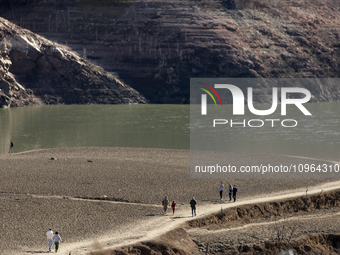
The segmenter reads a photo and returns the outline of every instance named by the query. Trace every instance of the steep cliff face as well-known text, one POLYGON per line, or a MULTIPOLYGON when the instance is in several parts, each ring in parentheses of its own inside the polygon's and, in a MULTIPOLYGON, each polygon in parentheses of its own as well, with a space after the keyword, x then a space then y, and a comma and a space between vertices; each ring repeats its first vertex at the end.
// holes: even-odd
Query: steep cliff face
MULTIPOLYGON (((293 0, 282 1, 272 0, 174 0, 167 1, 137 0, 122 7, 91 7, 91 1, 86 1, 87 5, 80 5, 81 1, 71 1, 67 2, 45 1, 44 5, 37 0, 33 3, 15 7, 2 14, 9 18, 14 17, 19 24, 67 45, 105 69, 116 72, 128 84, 143 94, 150 102, 163 103, 189 103, 189 77, 220 77, 313 78, 340 77, 340 14, 338 0, 313 0, 309 1, 293 0)), ((312 92, 314 101, 340 100, 340 87, 333 84, 329 86, 316 86, 312 92)))
POLYGON ((8 34, 9 30, 8 24, 3 23, 3 19, 0 20, 0 57, 0 107, 17 106, 34 105, 38 105, 43 104, 41 100, 33 95, 33 91, 24 87, 16 80, 15 75, 12 74, 9 69, 12 67, 12 62, 10 56, 10 49, 12 46, 10 42, 7 38, 9 38, 8 34))
POLYGON ((145 99, 136 91, 123 83, 116 77, 96 66, 86 61, 66 47, 52 42, 27 30, 21 28, 0 17, 0 90, 0 106, 4 107, 15 106, 49 104, 91 104, 89 103, 106 104, 145 103, 145 99))

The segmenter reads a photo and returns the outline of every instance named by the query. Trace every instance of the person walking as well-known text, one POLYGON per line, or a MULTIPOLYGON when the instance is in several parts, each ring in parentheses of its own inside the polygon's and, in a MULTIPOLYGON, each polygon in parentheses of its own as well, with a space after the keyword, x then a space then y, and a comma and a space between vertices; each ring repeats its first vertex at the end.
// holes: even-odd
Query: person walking
POLYGON ((13 153, 13 149, 14 145, 13 141, 11 140, 9 151, 9 153, 13 153))
POLYGON ((170 203, 167 196, 166 195, 162 202, 162 205, 164 209, 164 213, 166 213, 167 209, 167 207, 169 204, 170 203))
POLYGON ((53 232, 50 228, 48 232, 47 230, 46 236, 46 239, 48 243, 49 247, 49 252, 51 251, 53 244, 53 232))
POLYGON ((221 184, 219 186, 220 200, 222 200, 223 193, 224 187, 224 185, 221 181, 221 184))
POLYGON ((237 189, 236 185, 234 185, 233 190, 233 197, 235 203, 236 201, 236 195, 238 190, 237 189))
POLYGON ((53 237, 53 241, 55 245, 55 252, 58 252, 58 250, 60 243, 62 240, 59 234, 57 233, 59 232, 55 232, 55 235, 53 237))
POLYGON ((192 211, 192 216, 194 216, 194 212, 196 217, 196 206, 197 202, 193 196, 191 202, 190 200, 190 204, 192 211))
POLYGON ((173 200, 171 207, 173 212, 173 216, 175 211, 176 206, 176 202, 174 201, 173 200))
POLYGON ((233 188, 229 183, 229 189, 228 189, 230 201, 229 199, 230 202, 232 200, 233 188))

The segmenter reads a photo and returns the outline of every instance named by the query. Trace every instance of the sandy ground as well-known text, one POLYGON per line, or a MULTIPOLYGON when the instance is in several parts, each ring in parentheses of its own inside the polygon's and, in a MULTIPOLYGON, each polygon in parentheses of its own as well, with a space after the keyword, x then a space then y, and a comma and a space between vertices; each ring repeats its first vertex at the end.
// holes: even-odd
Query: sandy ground
POLYGON ((197 229, 190 229, 188 232, 195 241, 205 244, 209 241, 215 245, 210 245, 210 251, 216 250, 217 251, 223 247, 231 249, 240 245, 246 245, 250 246, 257 243, 261 244, 269 241, 274 242, 277 237, 277 230, 284 227, 286 231, 283 237, 283 241, 287 242, 289 238, 295 239, 302 236, 323 233, 340 233, 340 208, 336 208, 332 209, 326 209, 311 213, 310 212, 300 213, 292 217, 280 218, 263 219, 255 222, 238 226, 231 226, 215 230, 213 226, 197 229))
MULTIPOLYGON (((0 223, 0 249, 7 254, 30 254, 47 252, 47 245, 45 241, 45 232, 50 228, 59 232, 64 241, 61 245, 59 254, 83 254, 93 249, 93 244, 96 239, 105 247, 115 247, 153 238, 191 219, 190 209, 188 203, 193 195, 198 201, 198 217, 211 213, 235 204, 218 199, 218 186, 221 181, 237 184, 239 191, 237 204, 253 202, 280 194, 287 196, 304 194, 307 186, 311 193, 312 187, 330 181, 326 179, 315 180, 301 179, 297 180, 287 179, 189 179, 189 152, 179 150, 125 148, 62 148, 27 152, 0 156, 1 165, 0 170, 0 208, 1 212, 0 223), (170 200, 176 200, 178 207, 175 217, 162 214, 161 201, 166 194, 170 200), (113 201, 100 201, 103 196, 113 201), (93 199, 76 199, 76 197, 89 198, 93 199), (57 160, 50 160, 51 156, 57 160)), ((326 184, 322 187, 314 188, 315 192, 329 188, 339 187, 339 182, 333 185, 326 184)), ((291 158, 282 156, 282 160, 290 162, 291 158)), ((279 199, 278 196, 270 199, 279 199)))

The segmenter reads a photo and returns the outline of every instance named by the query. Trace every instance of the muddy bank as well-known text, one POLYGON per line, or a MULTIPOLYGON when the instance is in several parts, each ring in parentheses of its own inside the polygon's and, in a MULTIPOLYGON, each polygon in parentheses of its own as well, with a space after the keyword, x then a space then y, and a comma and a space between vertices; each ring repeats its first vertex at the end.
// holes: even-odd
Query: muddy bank
POLYGON ((192 241, 190 237, 184 229, 179 228, 169 232, 166 234, 159 237, 155 240, 146 242, 142 242, 137 244, 121 248, 113 251, 105 250, 102 247, 98 246, 99 251, 89 253, 92 255, 119 255, 134 254, 171 255, 177 254, 184 255, 195 254, 199 254, 198 248, 196 244, 192 241))
MULTIPOLYGON (((169 235, 176 234, 178 240, 171 240, 171 243, 164 241, 143 242, 135 245, 112 251, 108 251, 98 247, 99 251, 90 253, 90 255, 127 255, 131 254, 174 255, 176 254, 181 255, 204 254, 228 254, 232 255, 243 254, 255 254, 259 255, 264 254, 268 255, 277 254, 282 251, 291 251, 295 254, 307 254, 311 255, 324 254, 334 255, 340 253, 340 234, 318 234, 307 236, 303 236, 300 240, 289 243, 282 243, 278 244, 273 242, 267 242, 266 244, 249 246, 247 245, 241 246, 236 249, 227 251, 220 248, 217 252, 211 251, 206 252, 206 248, 197 249, 204 245, 195 246, 195 244, 187 235, 183 233, 184 229, 177 229, 159 238, 162 239, 167 239, 169 235), (191 244, 189 245, 184 245, 183 242, 191 244), (177 246, 175 243, 177 241, 177 246)), ((209 245, 205 246, 209 249, 209 245)))
POLYGON ((320 209, 329 209, 335 207, 339 207, 340 203, 340 190, 338 190, 333 192, 321 193, 317 195, 308 196, 308 191, 306 196, 295 198, 290 200, 270 202, 251 205, 247 205, 228 209, 201 219, 193 220, 187 224, 191 227, 198 227, 239 222, 248 223, 253 220, 263 218, 282 217, 303 211, 304 212, 311 212, 320 209))
MULTIPOLYGON (((130 148, 93 148, 69 148, 51 149, 0 155, 1 164, 0 173, 0 208, 2 217, 0 217, 1 235, 0 248, 6 255, 40 253, 46 250, 44 235, 49 228, 59 232, 64 240, 59 253, 85 254, 79 247, 87 247, 86 252, 91 251, 93 240, 104 238, 104 247, 127 245, 139 241, 150 240, 149 233, 157 237, 165 233, 164 229, 174 229, 177 222, 181 223, 191 218, 189 202, 193 195, 198 200, 197 215, 202 216, 212 207, 228 207, 234 204, 219 199, 218 187, 221 181, 237 184, 239 191, 238 204, 261 197, 272 196, 276 193, 289 194, 293 191, 303 195, 304 187, 313 187, 330 181, 326 179, 303 179, 295 181, 288 179, 191 179, 189 173, 189 151, 181 150, 130 148), (166 194, 170 200, 176 200, 178 206, 175 217, 163 213, 161 202, 166 194)), ((201 235, 190 239, 206 245, 205 237, 201 235)), ((269 160, 271 156, 261 155, 269 160)), ((281 156, 288 161, 292 158, 281 156)), ((235 154, 227 154, 231 159, 235 154)), ((220 240, 226 244, 230 241, 220 240)), ((191 237, 195 235, 188 232, 191 237)))
POLYGON ((102 255, 155 254, 234 254, 277 254, 281 251, 290 250, 295 254, 340 254, 340 211, 339 204, 340 190, 334 191, 312 195, 308 195, 286 200, 234 207, 206 217, 190 221, 182 228, 174 230, 152 241, 144 242, 114 250, 103 250, 91 253, 91 255, 102 255))

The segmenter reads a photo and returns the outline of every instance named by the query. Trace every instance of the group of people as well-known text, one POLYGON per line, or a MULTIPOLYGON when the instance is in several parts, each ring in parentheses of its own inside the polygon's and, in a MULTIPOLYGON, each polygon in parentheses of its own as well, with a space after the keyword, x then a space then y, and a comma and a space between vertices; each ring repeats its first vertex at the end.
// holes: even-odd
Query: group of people
MULTIPOLYGON (((232 200, 232 197, 235 203, 236 201, 237 189, 236 185, 233 186, 229 184, 228 192, 230 201, 232 200)), ((190 202, 190 206, 192 210, 192 216, 196 215, 196 206, 197 202, 193 196, 190 202)), ((162 200, 162 204, 165 214, 167 211, 168 206, 170 203, 170 201, 169 201, 167 196, 164 196, 166 197, 162 200)), ((223 192, 225 187, 222 181, 221 184, 219 186, 220 199, 222 200, 223 196, 223 192)), ((171 205, 172 210, 174 216, 176 206, 176 202, 174 200, 171 205)))
POLYGON ((58 250, 60 243, 62 240, 59 234, 58 233, 58 232, 53 233, 52 229, 49 229, 49 231, 47 231, 46 235, 46 239, 48 243, 49 248, 49 252, 50 252, 53 246, 53 243, 55 246, 55 252, 58 252, 58 250))
MULTIPOLYGON (((230 202, 233 198, 234 202, 236 202, 237 189, 236 185, 232 186, 230 183, 229 186, 228 191, 230 202)), ((190 206, 192 210, 192 216, 196 215, 196 206, 197 202, 193 196, 190 202, 190 206)), ((170 202, 167 196, 165 196, 166 197, 162 200, 162 204, 165 214, 167 211, 167 209, 170 203, 170 202)), ((220 200, 222 200, 223 196, 223 192, 225 188, 225 187, 222 181, 221 184, 219 186, 220 200)), ((174 216, 176 205, 177 205, 175 201, 173 201, 171 205, 172 210, 174 216)))
MULTIPOLYGON (((166 213, 168 206, 170 203, 170 201, 169 201, 167 196, 164 196, 166 197, 162 200, 162 204, 164 211, 164 213, 166 213)), ((174 200, 171 205, 172 211, 173 211, 173 215, 174 215, 176 206, 177 204, 174 200)))
MULTIPOLYGON (((238 191, 236 185, 232 186, 233 185, 229 184, 228 192, 230 201, 231 201, 233 197, 234 202, 236 202, 236 198, 237 192, 238 191)), ((220 200, 222 200, 223 196, 223 192, 225 187, 222 181, 221 184, 219 186, 220 200)))
MULTIPOLYGON (((197 202, 194 197, 193 197, 190 202, 190 204, 192 211, 192 216, 196 215, 196 206, 197 202)), ((168 206, 170 203, 170 201, 169 201, 167 196, 164 196, 166 197, 162 200, 162 204, 164 211, 165 214, 167 211, 168 206)), ((173 215, 174 215, 176 206, 177 204, 174 200, 171 205, 172 211, 173 211, 173 215)))
MULTIPOLYGON (((54 235, 53 232, 50 228, 49 230, 46 234, 46 239, 48 243, 49 247, 49 251, 51 251, 53 244, 55 245, 55 252, 57 252, 59 247, 60 243, 62 240, 58 232, 54 232, 56 233, 54 235)), ((230 201, 231 201, 233 196, 234 202, 236 202, 236 200, 237 188, 235 184, 233 187, 229 183, 229 187, 228 189, 230 201)), ((196 208, 197 202, 193 196, 190 202, 190 205, 192 213, 192 216, 196 215, 196 208)), ((170 203, 170 202, 167 196, 165 196, 166 197, 162 200, 162 204, 165 214, 167 211, 167 209, 170 203)), ((224 186, 223 181, 219 186, 220 199, 222 200, 223 196, 224 186)), ((177 204, 174 200, 171 204, 171 206, 174 216, 176 206, 177 204)))

